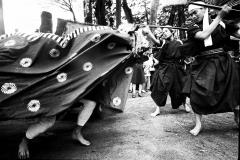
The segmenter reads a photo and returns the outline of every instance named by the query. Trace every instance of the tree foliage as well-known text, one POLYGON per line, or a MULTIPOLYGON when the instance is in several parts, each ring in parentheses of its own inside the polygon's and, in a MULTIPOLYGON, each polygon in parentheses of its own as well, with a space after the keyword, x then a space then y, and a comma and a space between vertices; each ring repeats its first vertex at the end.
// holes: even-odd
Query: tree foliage
POLYGON ((73 8, 73 1, 71 0, 54 0, 57 5, 61 8, 66 11, 71 12, 71 13, 73 17, 73 21, 76 22, 76 18, 73 8))

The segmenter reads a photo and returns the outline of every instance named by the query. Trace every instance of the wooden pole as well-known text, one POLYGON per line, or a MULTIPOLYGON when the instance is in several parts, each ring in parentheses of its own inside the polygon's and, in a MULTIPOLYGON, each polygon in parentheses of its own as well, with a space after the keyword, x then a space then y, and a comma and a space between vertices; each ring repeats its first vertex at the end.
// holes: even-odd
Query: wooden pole
MULTIPOLYGON (((213 9, 219 10, 223 9, 221 8, 223 7, 214 5, 206 4, 201 4, 194 2, 189 2, 189 4, 192 4, 201 6, 213 9)), ((239 12, 240 15, 240 10, 234 9, 229 10, 232 11, 239 12)))
POLYGON ((143 27, 148 26, 152 28, 168 28, 175 29, 184 30, 188 30, 188 28, 178 27, 167 26, 155 25, 141 25, 141 24, 138 26, 143 27))

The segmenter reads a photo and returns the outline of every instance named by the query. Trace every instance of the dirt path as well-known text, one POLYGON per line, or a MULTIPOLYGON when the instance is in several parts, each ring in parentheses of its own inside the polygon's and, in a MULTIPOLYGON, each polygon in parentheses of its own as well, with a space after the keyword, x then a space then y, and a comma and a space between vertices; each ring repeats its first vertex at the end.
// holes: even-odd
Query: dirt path
MULTIPOLYGON (((91 147, 83 147, 71 140, 71 133, 74 123, 69 121, 62 121, 57 123, 51 131, 54 135, 40 137, 30 144, 32 157, 34 159, 53 159, 60 160, 65 159, 69 160, 73 159, 100 160, 238 160, 238 132, 236 124, 234 122, 232 113, 228 113, 205 116, 203 118, 203 123, 204 129, 197 138, 189 134, 189 130, 194 127, 193 114, 185 112, 182 107, 180 110, 172 110, 169 103, 164 109, 160 116, 154 118, 149 115, 154 109, 154 104, 150 96, 139 98, 129 98, 124 112, 113 116, 109 116, 99 121, 90 121, 83 132, 92 143, 91 147)), ((0 128, 1 132, 0 135, 1 147, 0 160, 12 159, 16 156, 17 144, 24 128, 27 128, 20 122, 0 122, 0 128)))

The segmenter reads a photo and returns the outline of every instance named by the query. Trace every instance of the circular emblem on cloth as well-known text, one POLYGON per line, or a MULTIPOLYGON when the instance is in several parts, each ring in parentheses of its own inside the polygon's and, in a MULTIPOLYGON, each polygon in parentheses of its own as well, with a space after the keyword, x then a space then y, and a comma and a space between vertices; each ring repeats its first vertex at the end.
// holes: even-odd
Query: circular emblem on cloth
POLYGON ((17 89, 16 85, 13 83, 4 83, 1 87, 1 91, 5 94, 10 94, 14 93, 17 89))
POLYGON ((20 65, 23 67, 30 67, 32 63, 32 59, 30 58, 23 58, 22 60, 21 58, 20 65))
POLYGON ((4 43, 5 48, 6 47, 10 47, 16 45, 16 41, 12 39, 9 40, 4 43))
POLYGON ((121 103, 121 99, 119 97, 115 97, 113 100, 113 105, 115 106, 119 106, 121 103))
POLYGON ((133 68, 132 67, 129 67, 125 68, 125 73, 127 74, 131 74, 133 72, 133 68))
POLYGON ((0 44, 0 48, 9 48, 14 50, 18 50, 23 49, 28 46, 28 40, 27 42, 26 38, 16 35, 10 35, 12 36, 8 35, 11 37, 6 37, 5 39, 1 40, 0 44))
POLYGON ((84 62, 83 69, 84 71, 88 71, 92 70, 93 66, 94 65, 90 62, 86 62, 85 64, 84 62))
POLYGON ((32 112, 37 112, 40 108, 40 101, 38 100, 32 100, 28 103, 27 108, 28 110, 32 112))
POLYGON ((116 45, 116 43, 114 42, 112 42, 108 44, 107 47, 109 49, 113 49, 116 45))
POLYGON ((49 53, 50 56, 54 58, 56 58, 60 56, 60 51, 57 49, 51 49, 49 53))
POLYGON ((61 73, 57 75, 57 78, 58 82, 63 82, 67 80, 67 74, 65 73, 61 73))
POLYGON ((101 38, 101 35, 99 34, 95 34, 91 39, 92 42, 99 42, 101 38))

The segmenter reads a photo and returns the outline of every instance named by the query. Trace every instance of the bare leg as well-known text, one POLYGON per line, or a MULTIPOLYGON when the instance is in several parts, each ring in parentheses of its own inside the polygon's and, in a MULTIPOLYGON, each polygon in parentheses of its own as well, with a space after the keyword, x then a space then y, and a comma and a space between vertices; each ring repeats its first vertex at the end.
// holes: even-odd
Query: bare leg
POLYGON ((138 93, 139 97, 140 97, 144 96, 142 94, 143 85, 141 84, 139 84, 139 89, 138 93))
POLYGON ((130 83, 129 87, 129 91, 127 92, 131 93, 132 91, 132 83, 130 83))
POLYGON ((89 146, 91 143, 83 137, 82 133, 82 129, 83 127, 89 119, 92 114, 93 111, 96 105, 96 102, 88 100, 82 100, 80 101, 84 103, 83 107, 84 107, 82 111, 79 113, 78 118, 77 125, 78 125, 75 130, 74 130, 72 135, 73 139, 74 139, 80 142, 82 145, 89 146))
POLYGON ((146 86, 147 88, 147 82, 146 84, 147 80, 147 77, 145 75, 145 81, 142 85, 142 90, 143 92, 147 90, 146 86))
POLYGON ((190 103, 190 99, 188 98, 186 98, 186 100, 185 104, 183 104, 184 107, 186 112, 188 112, 188 113, 192 111, 192 109, 190 103))
POLYGON ((160 113, 160 109, 157 105, 156 107, 156 110, 152 113, 151 114, 152 117, 155 117, 159 115, 160 113))
POLYGON ((31 125, 30 126, 27 130, 26 132, 26 136, 23 137, 21 143, 20 141, 18 152, 18 158, 21 159, 26 159, 30 157, 28 145, 28 141, 34 138, 40 134, 44 132, 48 129, 54 125, 56 118, 57 117, 54 116, 50 117, 45 117, 39 120, 39 122, 31 125))
POLYGON ((238 127, 239 127, 239 107, 240 109, 239 104, 236 108, 235 106, 234 113, 234 119, 238 127))
POLYGON ((196 122, 194 123, 196 123, 195 126, 190 132, 192 135, 197 136, 201 130, 202 128, 201 120, 202 116, 203 115, 195 114, 195 116, 196 122))
POLYGON ((136 84, 132 84, 132 98, 135 98, 136 96, 136 84))
POLYGON ((151 83, 151 79, 150 78, 152 77, 148 76, 147 79, 147 90, 150 90, 151 83))

